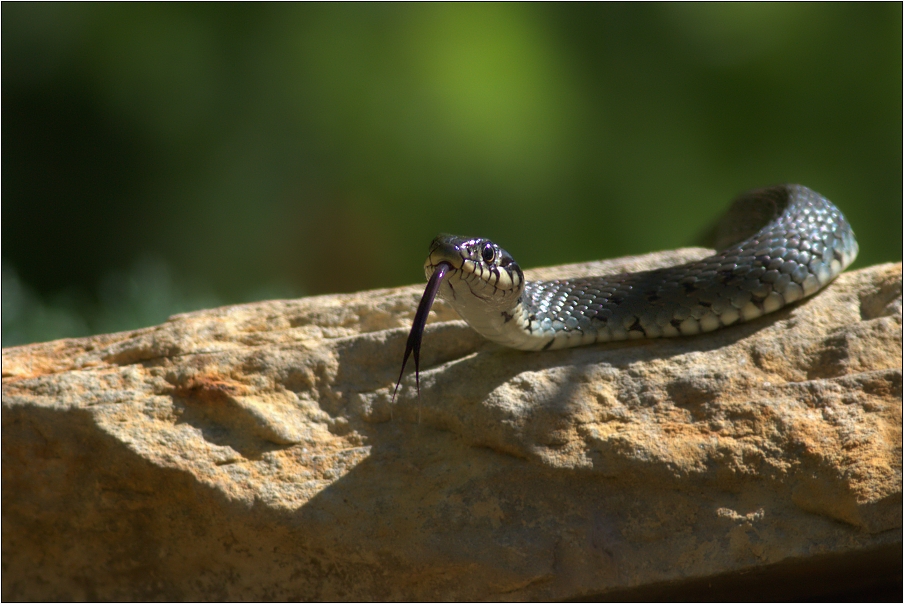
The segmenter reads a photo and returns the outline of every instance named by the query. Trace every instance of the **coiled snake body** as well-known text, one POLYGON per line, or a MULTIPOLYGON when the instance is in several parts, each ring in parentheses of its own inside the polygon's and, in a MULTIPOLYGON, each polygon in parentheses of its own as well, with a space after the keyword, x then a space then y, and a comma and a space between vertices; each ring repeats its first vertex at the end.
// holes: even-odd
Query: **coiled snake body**
POLYGON ((481 335, 502 345, 525 350, 542 350, 637 338, 651 338, 698 334, 756 318, 812 294, 829 283, 854 260, 859 249, 852 230, 842 213, 824 197, 801 185, 784 185, 749 192, 737 198, 717 231, 717 253, 702 260, 650 271, 550 281, 525 282, 521 268, 504 249, 486 239, 442 235, 433 240, 425 266, 428 284, 411 328, 402 369, 413 351, 418 366, 420 342, 429 309, 437 292, 481 335))

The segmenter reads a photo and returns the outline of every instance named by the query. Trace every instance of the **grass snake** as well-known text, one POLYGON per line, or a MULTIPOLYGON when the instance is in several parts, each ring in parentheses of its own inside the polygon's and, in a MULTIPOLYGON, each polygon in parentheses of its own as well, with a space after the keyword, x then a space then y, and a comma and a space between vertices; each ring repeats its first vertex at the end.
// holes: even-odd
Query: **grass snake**
POLYGON ((437 294, 447 301, 472 328, 488 339, 508 347, 526 350, 546 350, 620 340, 694 335, 760 317, 819 291, 855 260, 859 248, 849 223, 833 203, 802 185, 783 185, 751 191, 738 197, 715 229, 716 254, 703 259, 675 266, 647 271, 547 281, 525 281, 522 270, 509 253, 488 239, 441 235, 432 241, 424 269, 429 282, 421 300, 409 335, 396 392, 408 359, 413 351, 419 390, 419 349, 428 313, 437 294))

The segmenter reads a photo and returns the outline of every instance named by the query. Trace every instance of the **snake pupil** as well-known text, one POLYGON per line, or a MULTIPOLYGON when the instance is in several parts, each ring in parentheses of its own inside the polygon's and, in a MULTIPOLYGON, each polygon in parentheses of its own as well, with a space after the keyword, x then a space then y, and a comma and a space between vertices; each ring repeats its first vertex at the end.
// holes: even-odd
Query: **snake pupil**
POLYGON ((482 253, 482 257, 485 263, 491 263, 495 256, 495 249, 491 243, 486 243, 483 248, 482 253))

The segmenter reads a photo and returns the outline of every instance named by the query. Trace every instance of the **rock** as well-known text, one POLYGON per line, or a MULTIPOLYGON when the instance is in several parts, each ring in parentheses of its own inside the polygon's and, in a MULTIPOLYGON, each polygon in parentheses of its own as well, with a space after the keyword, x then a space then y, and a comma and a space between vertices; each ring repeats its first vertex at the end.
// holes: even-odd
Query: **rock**
MULTIPOLYGON (((777 313, 718 332, 688 338, 621 343, 539 353, 514 352, 483 341, 439 301, 424 339, 420 401, 409 374, 394 405, 391 397, 411 319, 423 286, 234 306, 175 316, 162 325, 135 331, 3 349, 2 398, 3 599, 10 600, 508 600, 576 598, 658 585, 670 585, 833 557, 888 552, 900 559, 902 536, 902 266, 889 264, 843 274, 826 291, 777 313)), ((556 269, 560 274, 650 268, 702 256, 706 251, 692 249, 556 269)))

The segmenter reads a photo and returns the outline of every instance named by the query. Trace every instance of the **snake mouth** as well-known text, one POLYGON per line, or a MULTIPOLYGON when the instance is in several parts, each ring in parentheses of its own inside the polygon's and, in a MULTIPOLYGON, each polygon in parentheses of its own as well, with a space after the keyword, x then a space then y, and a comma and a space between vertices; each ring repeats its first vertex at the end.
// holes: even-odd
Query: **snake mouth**
POLYGON ((461 248, 460 242, 464 241, 466 238, 450 235, 440 235, 433 240, 430 246, 429 253, 424 266, 427 277, 430 278, 440 264, 445 263, 449 266, 447 270, 456 271, 461 271, 466 270, 467 260, 461 248))

